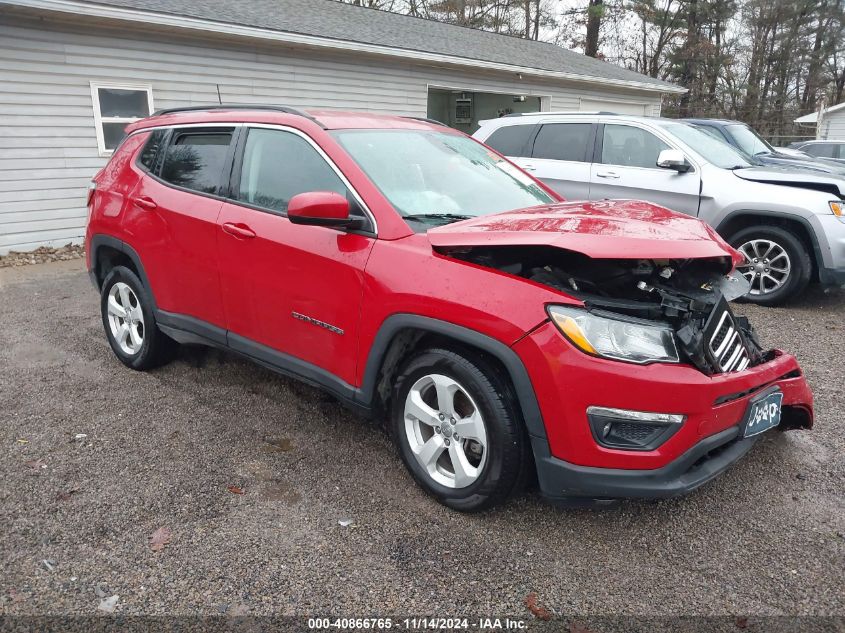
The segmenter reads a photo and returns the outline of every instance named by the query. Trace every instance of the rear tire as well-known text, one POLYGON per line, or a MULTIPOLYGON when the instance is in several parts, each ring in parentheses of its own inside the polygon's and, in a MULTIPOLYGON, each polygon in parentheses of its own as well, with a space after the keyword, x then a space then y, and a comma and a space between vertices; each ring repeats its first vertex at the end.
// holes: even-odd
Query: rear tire
POLYGON ((809 283, 812 271, 812 261, 806 245, 797 237, 780 227, 763 225, 748 227, 739 231, 729 238, 728 242, 746 256, 747 263, 737 268, 752 284, 751 292, 743 297, 743 301, 766 306, 780 305, 798 297, 805 289, 809 283))
POLYGON ((111 348, 120 361, 126 366, 136 370, 147 370, 169 362, 174 356, 179 345, 159 330, 156 324, 149 293, 135 273, 127 267, 118 266, 110 271, 103 283, 101 290, 101 312, 104 329, 111 348))
POLYGON ((393 391, 390 429, 394 440, 407 468, 420 486, 439 501, 451 508, 465 512, 477 512, 500 504, 523 487, 532 462, 528 439, 508 380, 497 367, 468 352, 457 353, 446 349, 430 349, 412 356, 401 369, 393 391))

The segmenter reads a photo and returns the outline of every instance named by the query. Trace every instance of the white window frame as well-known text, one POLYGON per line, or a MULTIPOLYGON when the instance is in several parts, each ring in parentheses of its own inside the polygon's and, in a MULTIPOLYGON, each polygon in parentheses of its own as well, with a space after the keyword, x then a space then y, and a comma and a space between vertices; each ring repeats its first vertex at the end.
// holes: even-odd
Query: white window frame
POLYGON ((154 111, 154 104, 151 84, 106 83, 96 82, 90 82, 93 105, 95 129, 97 141, 98 150, 100 157, 107 157, 113 155, 113 150, 105 148, 103 128, 103 123, 121 123, 128 124, 144 117, 103 117, 101 114, 98 90, 102 88, 111 89, 117 89, 139 91, 143 91, 147 93, 148 112, 147 116, 151 115, 154 111))

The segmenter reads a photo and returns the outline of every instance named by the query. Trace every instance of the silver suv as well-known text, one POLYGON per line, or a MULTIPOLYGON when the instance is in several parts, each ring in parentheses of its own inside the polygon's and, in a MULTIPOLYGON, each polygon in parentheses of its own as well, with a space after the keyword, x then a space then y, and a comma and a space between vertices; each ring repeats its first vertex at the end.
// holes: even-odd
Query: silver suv
POLYGON ((705 132, 677 120, 596 113, 538 113, 527 115, 511 115, 483 122, 474 137, 494 148, 571 200, 629 198, 646 200, 705 220, 748 258, 741 270, 751 283, 750 301, 766 305, 777 305, 800 294, 812 278, 827 284, 845 284, 845 179, 829 174, 808 172, 787 168, 753 166, 741 153, 705 132))

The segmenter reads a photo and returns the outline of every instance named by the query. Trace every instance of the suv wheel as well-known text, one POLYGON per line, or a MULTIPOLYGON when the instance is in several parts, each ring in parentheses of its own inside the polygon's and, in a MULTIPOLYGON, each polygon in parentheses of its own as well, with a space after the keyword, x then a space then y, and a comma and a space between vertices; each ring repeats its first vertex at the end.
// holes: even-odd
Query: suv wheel
POLYGON ((114 353, 126 366, 138 370, 147 370, 171 360, 177 344, 161 332, 156 325, 148 293, 139 278, 128 268, 118 265, 107 276, 102 286, 101 295, 101 314, 106 335, 114 353))
POLYGON ((773 226, 757 226, 740 230, 729 239, 730 244, 739 250, 746 258, 746 263, 738 266, 738 270, 751 282, 751 290, 743 299, 749 302, 770 306, 781 304, 799 295, 806 287, 810 279, 812 267, 810 256, 806 247, 802 241, 782 228, 773 226))
POLYGON ((412 357, 401 371, 393 393, 391 431, 404 462, 418 483, 428 492, 449 507, 468 512, 483 510, 503 501, 522 486, 530 461, 528 441, 518 414, 517 404, 500 372, 468 354, 464 356, 445 349, 431 349, 412 357))

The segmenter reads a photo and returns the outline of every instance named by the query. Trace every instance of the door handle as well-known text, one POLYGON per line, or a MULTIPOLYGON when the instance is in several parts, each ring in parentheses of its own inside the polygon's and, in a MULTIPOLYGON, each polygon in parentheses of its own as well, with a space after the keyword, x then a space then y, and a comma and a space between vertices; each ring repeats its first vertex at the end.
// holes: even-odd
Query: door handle
POLYGON ((152 210, 157 208, 157 204, 150 198, 146 196, 141 196, 133 199, 133 203, 137 206, 144 209, 148 210, 152 210))
POLYGON ((226 233, 240 239, 250 239, 256 237, 256 233, 251 228, 244 224, 240 223, 224 223, 222 226, 222 230, 226 233))
POLYGON ((597 177, 609 179, 617 179, 620 177, 618 173, 612 172, 597 172, 596 175, 597 177))

